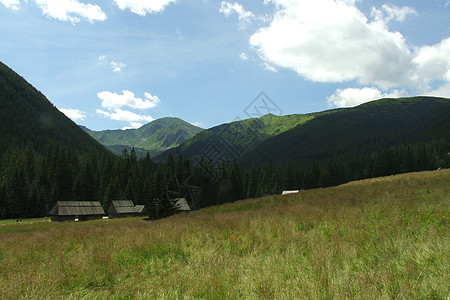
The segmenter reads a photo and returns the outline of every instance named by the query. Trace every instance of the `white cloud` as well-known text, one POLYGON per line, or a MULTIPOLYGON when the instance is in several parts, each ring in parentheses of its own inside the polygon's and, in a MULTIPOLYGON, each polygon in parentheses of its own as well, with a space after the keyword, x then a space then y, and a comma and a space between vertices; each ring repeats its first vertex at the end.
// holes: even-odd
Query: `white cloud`
POLYGON ((112 66, 113 72, 121 72, 122 70, 122 68, 126 67, 126 64, 125 64, 121 62, 119 62, 111 61, 110 64, 111 68, 112 66))
POLYGON ((44 15, 62 21, 69 21, 74 24, 80 21, 80 17, 87 19, 88 21, 92 23, 95 21, 103 21, 107 19, 106 14, 102 10, 100 6, 91 4, 85 4, 80 2, 76 0, 35 0, 37 4, 42 11, 44 15))
POLYGON ((248 58, 247 54, 243 52, 243 53, 240 54, 239 57, 242 61, 247 61, 248 59, 248 58))
POLYGON ((122 62, 118 62, 111 60, 110 61, 106 55, 101 55, 103 56, 99 56, 99 64, 103 65, 107 65, 110 66, 114 73, 115 72, 122 72, 122 69, 126 67, 126 64, 122 62))
POLYGON ((450 98, 450 82, 447 82, 437 88, 426 93, 424 94, 427 95, 433 96, 437 97, 450 98))
POLYGON ((96 111, 97 113, 106 117, 112 120, 129 122, 131 127, 126 127, 129 128, 137 128, 142 126, 142 122, 150 122, 154 120, 154 118, 149 115, 140 115, 130 111, 119 109, 115 109, 108 111, 97 109, 96 111))
POLYGON ((251 12, 245 10, 242 5, 235 2, 236 3, 231 3, 226 1, 222 1, 221 4, 221 8, 220 6, 219 12, 223 13, 226 17, 230 16, 233 12, 237 14, 240 21, 248 22, 249 21, 256 16, 251 12))
POLYGON ((429 83, 435 80, 450 83, 450 38, 448 38, 435 45, 431 46, 424 46, 417 49, 414 59, 412 60, 417 69, 416 80, 421 81, 423 85, 422 89, 429 89, 429 83))
POLYGON ((9 8, 13 10, 19 10, 20 8, 20 4, 19 0, 0 0, 0 3, 4 5, 7 8, 9 8))
POLYGON ((270 64, 266 62, 264 62, 264 65, 266 70, 271 72, 275 72, 275 73, 279 71, 276 68, 270 64))
POLYGON ((373 6, 371 16, 376 20, 374 21, 380 22, 380 21, 386 24, 393 20, 400 22, 404 22, 406 19, 408 15, 417 15, 417 12, 413 9, 409 7, 401 7, 401 8, 394 5, 386 5, 386 4, 381 7, 381 9, 377 9, 373 6))
POLYGON ((146 99, 146 101, 148 101, 150 105, 148 108, 154 107, 160 103, 160 99, 155 95, 151 95, 150 93, 146 92, 145 91, 144 95, 146 99))
POLYGON ((102 107, 109 109, 117 109, 126 106, 136 109, 148 109, 154 107, 160 103, 160 99, 156 96, 152 95, 149 93, 144 93, 145 99, 140 98, 136 98, 134 93, 127 90, 123 90, 121 94, 113 93, 108 91, 104 91, 97 93, 98 98, 102 101, 102 107))
POLYGON ((269 26, 258 30, 250 39, 250 44, 256 49, 263 60, 273 65, 294 70, 304 78, 318 82, 343 82, 357 79, 364 84, 374 84, 385 87, 390 87, 408 80, 405 76, 408 72, 411 54, 401 33, 387 31, 384 23, 376 22, 370 23, 363 13, 358 10, 353 1, 318 0, 314 1, 304 0, 273 0, 279 9, 276 13, 273 20, 269 26))
POLYGON ((63 113, 69 118, 74 121, 84 120, 86 116, 86 112, 82 111, 78 109, 69 109, 59 108, 59 110, 63 113))
POLYGON ((406 92, 397 90, 392 91, 389 93, 385 93, 376 88, 370 87, 363 88, 356 88, 338 89, 332 96, 327 97, 328 103, 330 107, 351 107, 359 105, 370 101, 375 100, 382 98, 394 98, 404 96, 406 96, 406 92))
POLYGON ((101 106, 108 110, 97 109, 97 113, 106 117, 112 120, 121 121, 125 121, 130 123, 130 127, 125 128, 138 128, 142 126, 142 122, 148 123, 155 119, 149 115, 138 114, 131 111, 120 109, 123 107, 129 107, 134 109, 143 110, 155 107, 160 103, 160 99, 156 96, 152 95, 146 91, 144 94, 144 99, 135 97, 134 93, 124 89, 121 94, 113 93, 108 91, 104 91, 97 93, 98 98, 102 101, 101 106))
POLYGON ((131 128, 139 128, 143 126, 143 124, 141 123, 133 122, 129 123, 131 124, 131 128))
POLYGON ((363 87, 370 86, 372 88, 337 90, 335 94, 329 97, 329 102, 337 106, 348 106, 372 97, 383 97, 390 94, 392 89, 409 90, 411 94, 428 94, 434 91, 444 92, 450 80, 450 37, 435 45, 414 47, 409 45, 401 33, 390 30, 389 23, 393 21, 404 22, 408 17, 417 15, 416 11, 409 7, 399 7, 392 5, 383 5, 379 9, 373 8, 369 18, 354 5, 359 0, 266 0, 265 3, 274 3, 275 13, 270 24, 257 30, 250 38, 250 45, 258 54, 264 63, 264 67, 284 68, 293 70, 305 79, 316 82, 335 83, 354 81, 363 87), (360 96, 361 100, 352 99, 353 96, 360 96))
POLYGON ((136 14, 143 16, 147 15, 147 13, 155 13, 162 12, 165 8, 165 7, 171 3, 174 3, 178 0, 114 0, 117 6, 122 10, 130 9, 130 11, 136 14))

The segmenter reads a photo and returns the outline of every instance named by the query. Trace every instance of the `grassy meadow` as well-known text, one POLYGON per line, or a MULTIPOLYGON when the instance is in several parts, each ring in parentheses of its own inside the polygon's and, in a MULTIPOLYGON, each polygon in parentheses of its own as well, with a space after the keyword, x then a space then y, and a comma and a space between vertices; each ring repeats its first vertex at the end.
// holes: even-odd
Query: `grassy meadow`
POLYGON ((0 221, 0 299, 243 299, 447 299, 450 295, 450 169, 431 172, 413 173, 361 181, 330 188, 301 191, 299 194, 270 196, 213 207, 156 221, 147 221, 139 218, 63 223, 52 223, 37 219, 30 222, 0 221))

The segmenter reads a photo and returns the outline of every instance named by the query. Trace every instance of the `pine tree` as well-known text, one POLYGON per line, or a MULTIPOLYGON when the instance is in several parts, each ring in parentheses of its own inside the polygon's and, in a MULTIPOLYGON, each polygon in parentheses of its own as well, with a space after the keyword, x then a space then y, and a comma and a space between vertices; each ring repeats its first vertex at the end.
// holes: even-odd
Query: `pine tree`
POLYGON ((6 191, 6 177, 0 177, 0 219, 6 218, 7 216, 7 210, 6 191))

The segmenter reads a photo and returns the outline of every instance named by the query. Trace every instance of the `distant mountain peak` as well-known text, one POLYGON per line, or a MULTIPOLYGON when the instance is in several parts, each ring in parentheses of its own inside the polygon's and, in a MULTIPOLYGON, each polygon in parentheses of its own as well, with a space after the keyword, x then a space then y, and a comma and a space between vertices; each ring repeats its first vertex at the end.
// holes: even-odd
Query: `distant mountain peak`
POLYGON ((162 152, 179 145, 203 130, 202 128, 193 125, 177 117, 163 117, 150 122, 136 129, 118 130, 88 131, 89 134, 105 146, 112 150, 115 154, 120 154, 124 147, 134 147, 142 152, 149 151, 151 156, 155 156, 162 152))

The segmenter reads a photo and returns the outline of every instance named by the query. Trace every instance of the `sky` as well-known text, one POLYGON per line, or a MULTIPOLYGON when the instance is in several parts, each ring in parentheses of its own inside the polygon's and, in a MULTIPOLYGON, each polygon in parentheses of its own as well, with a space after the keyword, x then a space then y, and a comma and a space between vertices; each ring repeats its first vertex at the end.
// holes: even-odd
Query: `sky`
POLYGON ((40 91, 60 110, 77 123, 94 130, 137 128, 153 120, 164 117, 178 117, 192 124, 205 128, 236 120, 272 113, 281 115, 309 113, 340 107, 350 107, 379 98, 424 95, 450 97, 450 0, 262 0, 258 1, 168 0, 0 0, 0 60, 18 73, 40 91))

